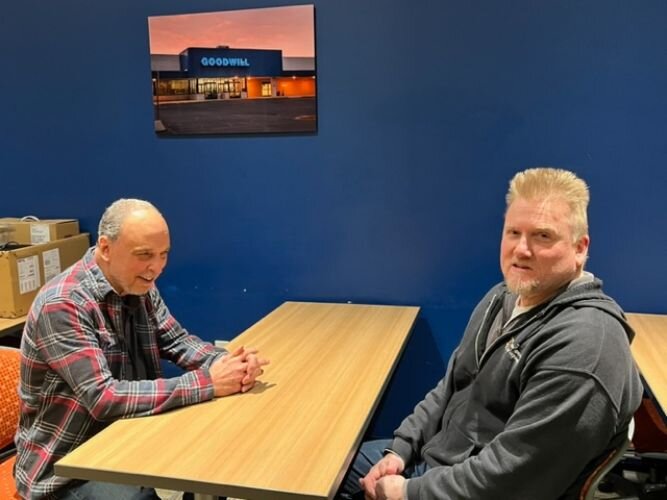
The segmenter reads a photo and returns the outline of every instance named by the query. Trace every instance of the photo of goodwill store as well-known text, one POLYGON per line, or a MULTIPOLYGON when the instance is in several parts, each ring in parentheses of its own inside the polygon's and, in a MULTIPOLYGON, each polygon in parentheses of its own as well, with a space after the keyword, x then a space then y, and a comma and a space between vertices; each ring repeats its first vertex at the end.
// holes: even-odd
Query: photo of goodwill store
POLYGON ((282 50, 241 49, 219 46, 215 48, 187 48, 177 55, 161 54, 151 54, 151 66, 154 100, 161 102, 179 100, 227 99, 247 99, 281 97, 316 97, 315 59, 310 57, 282 57, 282 50))

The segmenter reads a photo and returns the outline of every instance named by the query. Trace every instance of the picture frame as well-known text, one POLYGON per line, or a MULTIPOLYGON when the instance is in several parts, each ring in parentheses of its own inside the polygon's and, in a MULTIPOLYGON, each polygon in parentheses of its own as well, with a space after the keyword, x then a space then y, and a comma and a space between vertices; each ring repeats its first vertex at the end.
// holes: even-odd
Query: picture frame
POLYGON ((156 134, 165 137, 215 135, 316 133, 317 129, 317 89, 315 43, 315 5, 296 5, 275 7, 148 17, 154 126, 156 134))

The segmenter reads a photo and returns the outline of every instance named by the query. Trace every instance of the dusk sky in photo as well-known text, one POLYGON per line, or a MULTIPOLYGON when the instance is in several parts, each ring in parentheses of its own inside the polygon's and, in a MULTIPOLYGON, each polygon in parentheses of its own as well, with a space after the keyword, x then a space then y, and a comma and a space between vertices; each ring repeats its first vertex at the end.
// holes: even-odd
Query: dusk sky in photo
POLYGON ((225 44, 231 48, 262 49, 281 49, 285 57, 315 57, 314 36, 314 5, 300 5, 268 8, 149 17, 150 54, 177 54, 189 47, 215 47, 225 44))

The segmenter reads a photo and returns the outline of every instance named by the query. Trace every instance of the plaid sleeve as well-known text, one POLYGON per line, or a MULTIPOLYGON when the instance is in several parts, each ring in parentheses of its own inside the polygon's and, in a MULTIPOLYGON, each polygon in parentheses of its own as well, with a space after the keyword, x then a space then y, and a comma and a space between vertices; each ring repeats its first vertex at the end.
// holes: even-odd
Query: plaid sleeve
MULTIPOLYGON (((35 347, 49 366, 69 387, 74 395, 72 401, 63 400, 58 403, 70 406, 83 406, 95 420, 106 421, 121 418, 156 414, 173 408, 196 403, 214 398, 213 387, 208 375, 201 370, 186 373, 178 378, 132 381, 114 379, 108 363, 118 362, 113 358, 121 354, 115 349, 116 337, 95 321, 99 311, 94 311, 92 304, 78 304, 68 299, 59 299, 45 304, 37 318, 35 347)), ((54 395, 63 394, 58 389, 54 389, 54 395)))
POLYGON ((201 368, 208 368, 215 359, 225 355, 226 351, 215 348, 211 343, 205 342, 198 337, 189 333, 171 314, 156 288, 149 295, 152 312, 157 328, 157 336, 161 357, 169 360, 185 370, 195 370, 201 368))

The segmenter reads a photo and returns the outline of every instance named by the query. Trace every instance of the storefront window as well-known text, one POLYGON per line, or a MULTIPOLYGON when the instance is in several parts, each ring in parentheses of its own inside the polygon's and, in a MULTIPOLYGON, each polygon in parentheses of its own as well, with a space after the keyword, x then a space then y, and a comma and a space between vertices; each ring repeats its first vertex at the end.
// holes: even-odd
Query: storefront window
POLYGON ((217 98, 218 92, 218 83, 216 79, 199 79, 198 84, 199 84, 198 89, 198 93, 203 94, 208 98, 217 98))
POLYGON ((183 79, 161 79, 153 78, 154 93, 157 89, 159 96, 184 96, 198 94, 204 94, 208 99, 227 98, 241 98, 243 92, 247 92, 246 79, 242 78, 215 78, 183 79))
POLYGON ((189 80, 185 79, 180 79, 176 80, 160 80, 158 88, 159 90, 159 95, 165 96, 174 95, 186 95, 190 93, 190 85, 189 80))
POLYGON ((272 86, 270 81, 265 81, 267 82, 262 82, 261 91, 261 95, 264 97, 271 97, 272 95, 272 86))
POLYGON ((241 97, 241 93, 244 88, 244 80, 235 78, 234 79, 222 78, 212 78, 208 79, 198 79, 198 93, 202 93, 206 95, 210 98, 221 97, 225 98, 234 97, 241 97))

